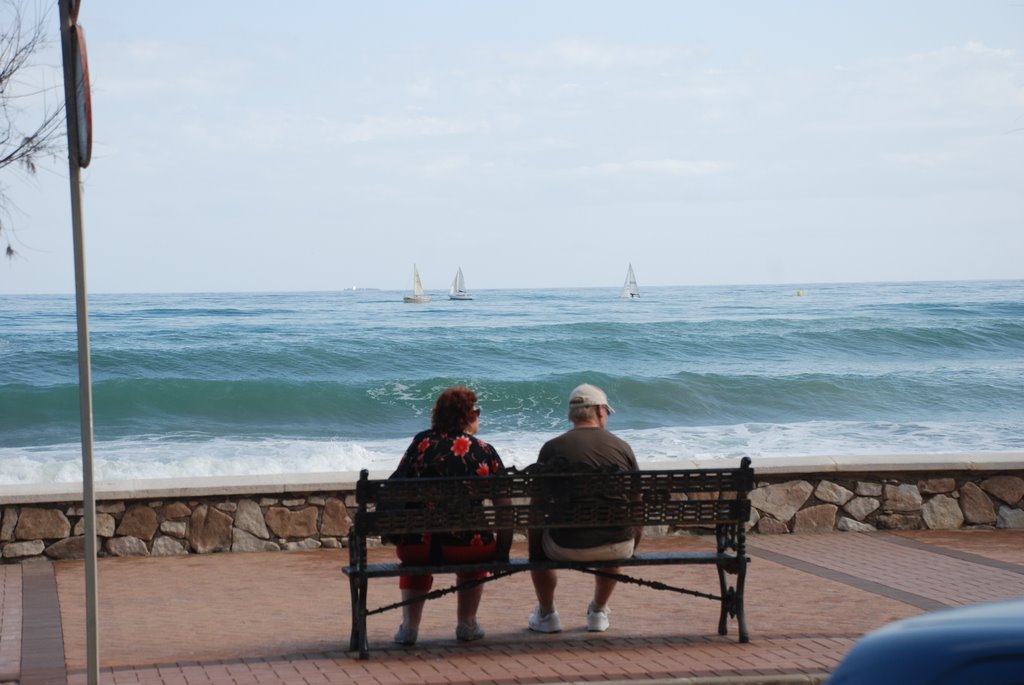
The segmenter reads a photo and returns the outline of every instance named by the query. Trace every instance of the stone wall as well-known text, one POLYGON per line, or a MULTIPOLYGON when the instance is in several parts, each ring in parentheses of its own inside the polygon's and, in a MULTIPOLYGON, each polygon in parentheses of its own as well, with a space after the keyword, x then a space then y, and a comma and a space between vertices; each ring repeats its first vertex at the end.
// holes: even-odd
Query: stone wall
MULTIPOLYGON (((258 496, 228 496, 165 500, 154 499, 101 501, 97 503, 96 531, 99 556, 161 556, 223 552, 268 551, 341 547, 351 524, 348 507, 353 503, 353 492, 318 492, 284 497, 258 496)), ((81 502, 54 502, 4 506, 0 523, 0 554, 5 562, 44 557, 55 559, 82 558, 84 554, 84 520, 81 502)))
POLYGON ((760 533, 797 533, 833 531, 869 531, 881 529, 955 529, 977 527, 1024 528, 1024 473, 945 472, 941 473, 834 474, 795 478, 790 475, 759 480, 750 497, 752 505, 751 530, 760 533))
MULTIPOLYGON (((96 526, 100 556, 151 556, 342 547, 345 543, 354 502, 354 480, 325 489, 292 484, 287 487, 240 486, 236 481, 218 488, 208 485, 127 492, 115 497, 98 495, 96 526)), ((751 532, 764 534, 889 529, 952 529, 976 527, 1024 528, 1024 470, 1023 466, 996 471, 956 470, 823 473, 772 470, 758 476, 752 499, 751 532)), ((40 558, 64 559, 84 557, 84 520, 80 497, 0 496, 0 556, 5 564, 40 558)))

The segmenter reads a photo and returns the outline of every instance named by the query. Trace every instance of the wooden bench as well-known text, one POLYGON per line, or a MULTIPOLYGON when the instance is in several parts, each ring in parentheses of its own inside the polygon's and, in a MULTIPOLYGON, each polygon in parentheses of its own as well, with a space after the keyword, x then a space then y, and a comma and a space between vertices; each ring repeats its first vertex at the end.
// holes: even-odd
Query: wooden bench
MULTIPOLYGON (((489 571, 489 578, 463 582, 462 587, 479 584, 531 569, 572 569, 720 602, 719 634, 727 634, 727 616, 736 618, 740 643, 749 641, 744 614, 744 584, 748 559, 745 548, 745 525, 750 515, 749 493, 753 486, 753 470, 745 457, 738 468, 671 470, 646 470, 625 472, 549 473, 533 467, 499 476, 452 478, 371 479, 363 469, 356 490, 357 511, 349 535, 350 564, 343 569, 350 582, 352 619, 350 649, 368 659, 367 616, 402 607, 405 601, 368 610, 367 593, 369 579, 405 575, 489 571), (411 567, 398 562, 367 564, 367 538, 455 530, 524 530, 557 527, 599 527, 662 526, 715 533, 716 551, 643 553, 643 542, 632 559, 613 561, 571 562, 514 558, 476 564, 438 564, 411 567), (717 568, 720 594, 715 595, 601 570, 610 567, 630 567, 706 564, 717 568), (637 501, 592 501, 605 494, 637 501), (494 500, 511 499, 512 505, 496 506, 494 500), (580 497, 590 501, 569 504, 568 499, 580 497), (727 574, 736 576, 732 585, 727 574)), ((458 590, 459 584, 429 592, 424 598, 432 599, 458 590)))

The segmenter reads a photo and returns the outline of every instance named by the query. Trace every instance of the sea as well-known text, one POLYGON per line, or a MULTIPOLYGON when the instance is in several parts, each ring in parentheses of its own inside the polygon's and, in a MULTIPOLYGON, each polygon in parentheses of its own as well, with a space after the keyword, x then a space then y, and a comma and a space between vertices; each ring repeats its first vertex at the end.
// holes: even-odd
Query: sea
MULTIPOLYGON (((94 474, 95 480, 392 470, 415 432, 428 427, 434 398, 449 385, 466 384, 480 396, 480 437, 493 444, 509 466, 531 464, 544 441, 567 429, 566 402, 571 388, 586 381, 606 389, 615 412, 608 427, 631 443, 640 463, 747 456, 760 460, 795 456, 990 453, 1024 450, 1024 281, 647 287, 636 300, 622 300, 617 288, 480 290, 473 301, 452 301, 441 291, 427 304, 404 304, 401 292, 370 289, 299 293, 100 294, 89 296, 94 409, 94 474)), ((0 484, 73 482, 82 480, 75 303, 72 295, 0 296, 0 484)))

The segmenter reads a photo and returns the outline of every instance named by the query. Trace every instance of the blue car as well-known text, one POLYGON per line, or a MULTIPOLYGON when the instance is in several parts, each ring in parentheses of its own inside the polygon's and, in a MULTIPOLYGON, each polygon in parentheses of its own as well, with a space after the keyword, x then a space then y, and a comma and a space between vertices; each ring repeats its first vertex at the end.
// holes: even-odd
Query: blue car
POLYGON ((1024 599, 986 603, 941 610, 894 622, 868 634, 856 643, 827 681, 827 685, 1024 685, 1024 599))

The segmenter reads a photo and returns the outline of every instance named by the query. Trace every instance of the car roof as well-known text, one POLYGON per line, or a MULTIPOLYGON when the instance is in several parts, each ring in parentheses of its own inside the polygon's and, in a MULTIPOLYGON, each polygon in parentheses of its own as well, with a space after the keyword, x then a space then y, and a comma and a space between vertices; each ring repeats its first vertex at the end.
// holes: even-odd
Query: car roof
POLYGON ((940 683, 971 682, 964 668, 995 670, 995 676, 1004 671, 1018 679, 1005 682, 1019 682, 1024 661, 1024 598, 940 610, 891 623, 863 637, 850 651, 828 681, 828 685, 846 685, 850 683, 871 683, 877 685, 892 683, 940 683))

